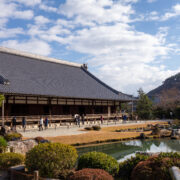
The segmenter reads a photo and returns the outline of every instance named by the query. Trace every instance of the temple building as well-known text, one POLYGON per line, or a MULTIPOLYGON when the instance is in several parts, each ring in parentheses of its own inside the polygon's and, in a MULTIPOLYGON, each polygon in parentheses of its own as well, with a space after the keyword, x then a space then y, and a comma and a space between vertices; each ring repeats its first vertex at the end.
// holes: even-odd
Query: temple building
POLYGON ((5 95, 4 110, 4 116, 22 116, 45 115, 63 115, 84 114, 107 114, 116 113, 121 107, 121 103, 133 101, 131 97, 110 87, 89 72, 86 65, 69 62, 47 57, 21 52, 8 48, 0 47, 0 94, 5 95))

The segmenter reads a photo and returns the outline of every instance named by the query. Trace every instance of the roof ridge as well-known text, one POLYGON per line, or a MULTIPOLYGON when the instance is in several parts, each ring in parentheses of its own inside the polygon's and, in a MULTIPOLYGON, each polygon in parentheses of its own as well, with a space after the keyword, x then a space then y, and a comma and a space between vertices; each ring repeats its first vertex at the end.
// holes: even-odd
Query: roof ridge
POLYGON ((60 60, 58 59, 45 56, 43 56, 39 55, 26 52, 20 51, 13 49, 5 47, 0 46, 0 52, 6 53, 9 54, 13 54, 19 56, 31 58, 37 60, 45 61, 50 62, 62 64, 72 66, 78 67, 82 67, 82 64, 75 63, 73 62, 69 62, 64 60, 60 60))
POLYGON ((110 90, 114 93, 118 95, 119 91, 116 90, 105 83, 95 76, 90 72, 84 68, 82 67, 83 70, 87 73, 93 78, 104 86, 110 90))
POLYGON ((119 91, 118 91, 115 89, 111 87, 107 84, 105 83, 95 76, 93 74, 83 67, 81 67, 87 74, 88 72, 88 76, 89 75, 104 86, 117 95, 122 95, 127 98, 134 99, 129 96, 131 95, 128 95, 119 91))

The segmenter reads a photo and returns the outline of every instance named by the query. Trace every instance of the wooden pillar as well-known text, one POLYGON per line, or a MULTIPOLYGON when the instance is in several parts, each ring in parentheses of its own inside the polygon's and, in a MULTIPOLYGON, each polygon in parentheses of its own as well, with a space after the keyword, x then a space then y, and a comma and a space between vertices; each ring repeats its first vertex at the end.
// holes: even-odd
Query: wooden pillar
POLYGON ((112 116, 111 115, 111 106, 108 106, 108 117, 112 116))
POLYGON ((39 180, 39 171, 34 171, 34 176, 33 180, 39 180))
POLYGON ((49 108, 48 106, 49 110, 50 121, 50 125, 52 122, 52 115, 51 117, 52 113, 51 100, 51 98, 48 98, 48 104, 49 108))

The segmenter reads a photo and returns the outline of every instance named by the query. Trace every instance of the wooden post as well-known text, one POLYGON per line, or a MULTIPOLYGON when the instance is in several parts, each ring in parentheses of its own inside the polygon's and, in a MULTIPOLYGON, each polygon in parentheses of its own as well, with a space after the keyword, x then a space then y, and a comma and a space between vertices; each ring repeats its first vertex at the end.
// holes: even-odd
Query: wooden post
POLYGON ((4 127, 4 99, 2 102, 2 127, 4 127))
POLYGON ((34 171, 34 176, 33 180, 39 180, 39 171, 34 171))

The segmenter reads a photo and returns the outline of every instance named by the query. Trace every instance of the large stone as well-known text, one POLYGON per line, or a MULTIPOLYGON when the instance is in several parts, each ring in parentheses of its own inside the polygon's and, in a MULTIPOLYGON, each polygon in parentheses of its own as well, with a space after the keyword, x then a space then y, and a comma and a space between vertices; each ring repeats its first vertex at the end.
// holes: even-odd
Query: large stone
POLYGON ((161 129, 160 132, 160 136, 163 137, 170 137, 171 135, 171 131, 170 131, 166 129, 161 129))
POLYGON ((4 127, 1 127, 0 131, 0 135, 4 136, 5 135, 10 132, 11 132, 11 131, 10 127, 6 126, 2 126, 4 127))
POLYGON ((26 154, 26 152, 27 152, 33 148, 35 146, 39 144, 35 141, 37 140, 31 139, 27 139, 29 140, 19 141, 12 141, 8 142, 8 145, 9 149, 13 148, 13 151, 17 153, 26 154))
POLYGON ((180 129, 173 129, 171 133, 171 139, 179 139, 180 137, 180 129))

